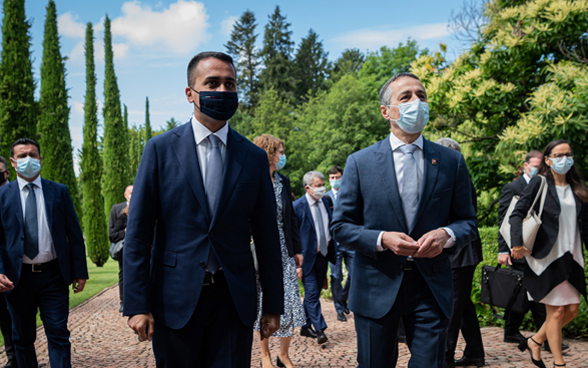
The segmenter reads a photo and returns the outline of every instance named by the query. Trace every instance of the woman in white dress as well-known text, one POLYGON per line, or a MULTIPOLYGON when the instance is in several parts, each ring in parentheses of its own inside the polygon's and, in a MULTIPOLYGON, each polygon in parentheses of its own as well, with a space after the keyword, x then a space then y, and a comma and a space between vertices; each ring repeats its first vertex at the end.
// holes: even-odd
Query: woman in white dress
MULTIPOLYGON (((541 176, 535 176, 523 192, 510 218, 512 246, 512 257, 518 259, 526 257, 524 285, 533 299, 545 304, 547 315, 545 322, 536 334, 519 344, 520 351, 530 350, 532 362, 539 367, 545 367, 540 355, 543 342, 548 339, 554 359, 554 367, 562 367, 566 365, 561 352, 562 328, 578 315, 581 294, 586 298, 586 289, 582 243, 588 246, 588 191, 575 166, 570 145, 564 140, 556 140, 546 146, 542 163, 537 173, 547 178, 548 189, 541 218, 542 222, 532 251, 522 246, 522 223, 538 192, 541 184, 541 176)), ((536 201, 535 212, 539 212, 540 201, 536 201)))

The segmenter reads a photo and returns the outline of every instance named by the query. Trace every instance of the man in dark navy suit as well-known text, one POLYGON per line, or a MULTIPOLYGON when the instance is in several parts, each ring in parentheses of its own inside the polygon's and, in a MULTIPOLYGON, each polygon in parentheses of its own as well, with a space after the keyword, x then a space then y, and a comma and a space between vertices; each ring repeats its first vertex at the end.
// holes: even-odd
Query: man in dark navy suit
POLYGON ((144 340, 153 338, 153 348, 157 367, 179 368, 186 367, 250 367, 253 323, 257 316, 256 272, 250 246, 251 234, 255 243, 261 287, 264 293, 261 322, 261 338, 268 337, 279 328, 279 317, 283 312, 282 266, 274 195, 266 152, 231 129, 227 121, 237 110, 236 74, 231 56, 217 52, 204 52, 195 56, 188 65, 186 95, 189 102, 194 105, 192 118, 188 123, 149 140, 145 148, 135 180, 123 250, 124 294, 124 315, 129 316, 128 325, 144 340))
POLYGON ((408 367, 444 367, 445 339, 453 302, 452 272, 449 256, 443 249, 468 244, 476 237, 476 217, 472 203, 467 169, 464 158, 457 152, 424 139, 421 133, 428 121, 429 115, 426 92, 418 77, 409 73, 399 73, 391 78, 380 90, 380 109, 383 117, 389 121, 392 132, 387 138, 349 156, 344 173, 332 224, 335 240, 356 250, 348 308, 354 312, 358 343, 358 362, 360 368, 395 367, 398 355, 397 338, 399 320, 402 319, 406 330, 406 339, 411 355, 408 367))
POLYGON ((40 148, 37 142, 28 138, 20 138, 11 145, 11 163, 17 174, 17 179, 0 189, 0 291, 5 292, 8 306, 13 320, 13 338, 19 367, 38 367, 34 345, 36 338, 36 315, 39 308, 47 339, 51 367, 71 367, 71 347, 67 325, 69 306, 69 296, 68 285, 73 284, 73 292, 82 292, 88 277, 84 240, 73 205, 66 186, 40 177, 41 161, 40 148))
POLYGON ((325 197, 325 179, 323 174, 317 171, 311 171, 304 174, 303 181, 306 194, 294 202, 294 210, 296 214, 299 226, 299 232, 304 262, 297 270, 299 278, 301 278, 304 288, 304 307, 306 315, 306 323, 301 329, 301 336, 316 337, 319 344, 325 343, 328 339, 324 331, 327 325, 322 314, 320 302, 320 294, 326 278, 328 263, 336 261, 336 249, 329 228, 331 217, 330 207, 325 197))

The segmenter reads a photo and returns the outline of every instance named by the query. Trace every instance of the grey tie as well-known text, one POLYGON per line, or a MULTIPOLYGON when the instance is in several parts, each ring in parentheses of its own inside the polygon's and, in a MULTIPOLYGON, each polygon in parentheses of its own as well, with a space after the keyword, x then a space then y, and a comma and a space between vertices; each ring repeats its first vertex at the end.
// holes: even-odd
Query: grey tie
POLYGON ((314 214, 316 218, 318 225, 319 229, 318 230, 319 235, 318 244, 318 248, 323 256, 327 256, 328 249, 325 232, 324 224, 321 212, 319 206, 319 201, 316 201, 313 206, 314 214))
POLYGON ((409 232, 412 228, 418 205, 419 190, 417 176, 417 164, 413 154, 417 146, 412 144, 400 146, 400 149, 404 154, 403 173, 402 194, 401 194, 404 212, 409 232))
MULTIPOLYGON (((214 217, 214 215, 220 194, 221 190, 223 165, 222 158, 219 146, 219 139, 215 134, 211 134, 207 137, 212 145, 207 164, 205 184, 208 203, 211 217, 214 217)), ((207 269, 212 273, 216 273, 219 268, 219 262, 211 246, 209 253, 207 265, 207 269)))
POLYGON ((30 182, 27 186, 29 193, 26 199, 25 204, 24 238, 24 254, 32 260, 39 254, 38 234, 38 224, 37 207, 36 196, 34 190, 35 185, 30 182))

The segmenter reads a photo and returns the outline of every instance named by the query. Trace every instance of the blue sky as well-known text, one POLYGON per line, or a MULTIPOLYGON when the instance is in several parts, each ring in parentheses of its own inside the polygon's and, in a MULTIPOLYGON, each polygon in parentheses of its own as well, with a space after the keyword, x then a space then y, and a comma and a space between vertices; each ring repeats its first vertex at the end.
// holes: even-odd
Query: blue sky
MULTIPOLYGON (((417 40, 419 47, 437 51, 440 41, 449 45, 448 57, 452 59, 460 52, 460 46, 448 33, 447 24, 452 9, 459 10, 463 0, 436 1, 432 0, 412 1, 328 1, 320 0, 274 1, 258 0, 254 1, 164 0, 116 1, 56 0, 62 56, 68 56, 66 63, 71 112, 69 123, 77 162, 77 150, 81 147, 85 85, 84 37, 86 22, 94 24, 95 38, 96 73, 98 78, 97 95, 101 115, 104 77, 103 46, 103 22, 106 15, 110 17, 112 25, 116 73, 123 103, 128 106, 130 126, 144 124, 145 98, 149 96, 151 125, 156 129, 172 117, 181 122, 188 121, 193 107, 187 102, 184 94, 186 65, 192 56, 201 51, 216 50, 225 51, 224 44, 228 41, 233 23, 247 10, 254 11, 257 20, 258 46, 262 45, 263 33, 268 17, 278 5, 290 24, 296 47, 311 28, 317 32, 330 59, 335 60, 345 48, 358 48, 365 52, 378 50, 382 46, 394 47, 410 38, 417 40)), ((26 16, 31 22, 33 71, 39 87, 44 22, 47 2, 43 0, 26 0, 26 16)))

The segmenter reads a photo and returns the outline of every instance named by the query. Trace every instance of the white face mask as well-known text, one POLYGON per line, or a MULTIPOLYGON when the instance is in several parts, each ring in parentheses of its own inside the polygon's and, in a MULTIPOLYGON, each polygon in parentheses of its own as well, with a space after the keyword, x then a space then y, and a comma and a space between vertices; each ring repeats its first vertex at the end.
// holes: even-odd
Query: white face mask
POLYGON ((390 119, 396 122, 399 128, 403 131, 410 134, 421 132, 429 121, 429 104, 418 99, 411 102, 403 103, 396 105, 386 105, 389 107, 399 107, 400 117, 398 120, 390 119))
POLYGON ((325 194, 326 193, 326 189, 323 185, 322 187, 314 188, 310 187, 313 192, 312 196, 315 198, 320 200, 325 194))

